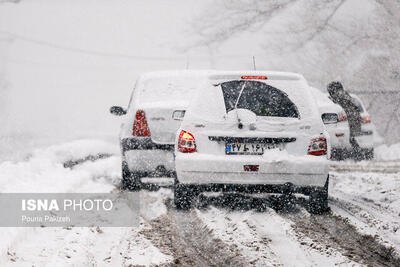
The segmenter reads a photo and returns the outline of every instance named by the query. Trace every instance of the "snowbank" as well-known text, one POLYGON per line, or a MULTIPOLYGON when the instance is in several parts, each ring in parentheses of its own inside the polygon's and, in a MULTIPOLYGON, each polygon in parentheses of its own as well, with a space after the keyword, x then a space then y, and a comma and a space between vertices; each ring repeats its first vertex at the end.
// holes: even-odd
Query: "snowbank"
POLYGON ((112 144, 98 140, 79 140, 42 149, 36 149, 26 161, 16 162, 7 161, 0 163, 0 192, 102 192, 108 192, 114 188, 113 184, 115 180, 118 180, 120 175, 120 160, 119 156, 115 156, 118 152, 118 147, 112 144), (63 163, 73 160, 81 160, 86 158, 91 155, 95 156, 101 154, 109 156, 96 162, 87 161, 73 168, 65 168, 63 163))
MULTIPOLYGON (((26 161, 15 162, 7 161, 0 163, 0 192, 5 193, 37 192, 46 193, 71 192, 109 192, 114 189, 120 178, 120 157, 115 155, 118 153, 118 146, 104 141, 96 140, 79 140, 58 145, 54 145, 47 148, 36 149, 26 161), (71 168, 64 168, 64 162, 71 160, 77 160, 86 158, 90 155, 97 155, 100 154, 106 154, 110 156, 93 162, 89 160, 71 168)), ((4 228, 1 230, 0 251, 0 261, 5 258, 9 247, 24 241, 26 235, 40 230, 33 228, 4 228)))
POLYGON ((376 148, 375 149, 375 158, 378 160, 400 160, 400 143, 399 143, 388 146, 384 144, 376 148))

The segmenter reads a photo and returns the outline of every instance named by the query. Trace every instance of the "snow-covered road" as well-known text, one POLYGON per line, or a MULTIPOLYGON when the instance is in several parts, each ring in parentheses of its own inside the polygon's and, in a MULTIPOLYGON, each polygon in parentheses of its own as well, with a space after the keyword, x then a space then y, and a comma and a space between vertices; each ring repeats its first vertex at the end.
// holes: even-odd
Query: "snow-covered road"
MULTIPOLYGON (((166 188, 151 192, 146 190, 140 191, 140 223, 139 227, 111 228, 98 227, 78 228, 0 228, 0 266, 133 266, 137 265, 212 266, 355 266, 363 265, 374 266, 399 266, 400 244, 400 162, 388 162, 334 163, 331 173, 330 200, 331 213, 318 216, 309 214, 304 204, 304 199, 299 198, 296 205, 284 211, 276 211, 269 206, 255 207, 245 202, 255 203, 249 196, 203 196, 196 207, 188 212, 177 212, 173 206, 173 192, 166 188), (225 204, 234 201, 237 205, 225 204)), ((101 141, 91 140, 80 140, 37 150, 20 162, 0 162, 0 192, 117 192, 120 178, 120 162, 118 147, 101 141)))

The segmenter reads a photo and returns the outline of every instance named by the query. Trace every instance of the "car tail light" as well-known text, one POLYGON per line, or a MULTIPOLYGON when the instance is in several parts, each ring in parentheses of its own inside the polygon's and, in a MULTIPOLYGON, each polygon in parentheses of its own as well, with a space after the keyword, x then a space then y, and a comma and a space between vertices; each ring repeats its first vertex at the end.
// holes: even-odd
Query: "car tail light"
POLYGON ((325 137, 320 137, 312 139, 308 149, 308 154, 316 156, 325 155, 327 154, 327 141, 325 137))
POLYGON ((347 116, 345 112, 343 111, 342 111, 338 113, 338 122, 347 121, 347 116))
POLYGON ((178 149, 180 152, 187 153, 191 153, 196 152, 196 145, 194 136, 190 133, 185 131, 181 131, 178 141, 178 149))
POLYGON ((151 136, 147 121, 145 113, 143 110, 137 110, 133 126, 133 133, 132 131, 133 136, 151 136))
POLYGON ((370 123, 371 123, 371 120, 369 116, 367 115, 363 117, 362 118, 362 122, 363 124, 370 123))

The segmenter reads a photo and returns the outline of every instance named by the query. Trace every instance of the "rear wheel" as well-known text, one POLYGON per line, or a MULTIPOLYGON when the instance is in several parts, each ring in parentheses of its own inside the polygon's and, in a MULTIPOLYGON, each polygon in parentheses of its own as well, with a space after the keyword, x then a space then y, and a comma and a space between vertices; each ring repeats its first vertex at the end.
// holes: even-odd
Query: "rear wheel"
POLYGON ((176 182, 175 181, 174 192, 174 202, 176 209, 181 210, 187 210, 191 208, 193 204, 195 198, 197 197, 198 193, 195 189, 195 188, 180 184, 176 182))
POLYGON ((328 200, 328 195, 329 175, 328 177, 325 184, 323 188, 320 189, 316 189, 311 192, 309 198, 309 209, 310 213, 315 214, 321 214, 326 212, 329 211, 328 200))
POLYGON ((122 165, 122 179, 121 186, 123 190, 138 191, 142 188, 142 185, 140 181, 141 175, 138 173, 134 172, 130 172, 130 171, 126 162, 123 162, 122 165))
POLYGON ((363 155, 364 153, 364 159, 367 160, 372 160, 374 157, 374 149, 372 148, 370 149, 365 149, 363 155))
POLYGON ((334 160, 341 161, 346 159, 347 155, 346 150, 344 149, 332 149, 331 154, 331 159, 334 160))

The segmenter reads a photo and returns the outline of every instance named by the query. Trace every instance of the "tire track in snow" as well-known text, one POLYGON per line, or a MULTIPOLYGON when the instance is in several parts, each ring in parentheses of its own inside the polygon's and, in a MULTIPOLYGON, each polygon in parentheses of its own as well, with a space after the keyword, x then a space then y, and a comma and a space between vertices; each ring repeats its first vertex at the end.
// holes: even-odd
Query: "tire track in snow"
POLYGON ((248 265, 255 266, 283 266, 273 251, 270 246, 271 239, 266 236, 260 236, 254 226, 249 223, 249 220, 252 215, 252 211, 242 211, 244 212, 236 211, 228 211, 212 207, 210 209, 204 210, 196 210, 198 216, 208 228, 212 229, 214 234, 222 239, 225 243, 234 245, 247 260, 248 265))
MULTIPOLYGON (((273 209, 268 209, 264 212, 257 212, 252 210, 242 211, 227 211, 223 209, 211 207, 210 209, 203 211, 197 211, 204 222, 208 227, 214 230, 215 235, 220 236, 226 243, 236 245, 252 266, 326 266, 351 265, 356 266, 357 264, 350 259, 346 258, 334 249, 319 246, 314 243, 308 238, 298 236, 292 227, 293 222, 281 214, 277 213, 273 209)), ((300 214, 300 216, 307 216, 307 214, 300 214)))
POLYGON ((356 228, 348 222, 348 220, 342 217, 331 214, 320 215, 300 216, 297 214, 287 214, 285 217, 294 222, 293 228, 298 234, 300 239, 304 236, 308 237, 315 243, 319 244, 324 247, 335 249, 350 259, 361 264, 365 264, 369 266, 400 266, 400 259, 394 256, 392 250, 382 245, 372 235, 364 235, 358 232, 356 228))
POLYGON ((349 218, 350 222, 354 223, 356 228, 360 228, 361 231, 369 234, 376 235, 381 244, 388 246, 395 246, 397 255, 400 255, 400 217, 392 212, 388 211, 382 206, 378 206, 373 203, 369 203, 361 199, 357 199, 342 193, 340 199, 336 193, 334 198, 329 199, 332 211, 336 214, 349 218))
POLYGON ((332 211, 336 214, 344 217, 362 233, 376 236, 376 240, 381 244, 388 247, 394 247, 394 254, 400 258, 400 216, 397 203, 400 201, 398 197, 400 182, 399 178, 400 168, 393 174, 393 167, 400 165, 398 160, 393 162, 363 162, 356 164, 343 163, 343 166, 357 167, 366 169, 367 172, 343 173, 338 172, 332 173, 332 186, 330 192, 332 196, 329 200, 332 211), (381 173, 376 173, 372 170, 377 167, 381 168, 381 173), (389 171, 385 170, 388 165, 389 171))
POLYGON ((174 257, 174 266, 247 266, 246 262, 235 246, 228 245, 213 235, 213 231, 206 227, 201 221, 194 211, 183 212, 175 210, 170 199, 167 202, 168 210, 166 214, 150 221, 151 228, 143 230, 139 232, 145 236, 164 253, 174 257))

